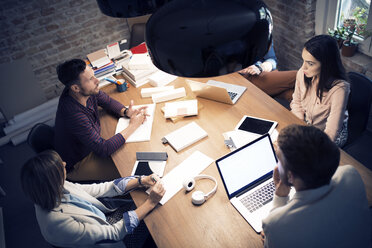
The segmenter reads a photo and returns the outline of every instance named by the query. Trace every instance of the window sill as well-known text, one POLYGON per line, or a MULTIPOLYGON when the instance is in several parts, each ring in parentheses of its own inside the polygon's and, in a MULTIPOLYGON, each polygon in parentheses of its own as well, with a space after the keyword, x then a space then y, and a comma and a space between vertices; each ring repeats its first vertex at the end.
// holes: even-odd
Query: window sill
POLYGON ((350 57, 345 57, 341 55, 342 61, 347 71, 353 71, 361 73, 365 75, 370 78, 372 78, 372 57, 371 57, 359 52, 355 52, 357 53, 354 56, 350 57))

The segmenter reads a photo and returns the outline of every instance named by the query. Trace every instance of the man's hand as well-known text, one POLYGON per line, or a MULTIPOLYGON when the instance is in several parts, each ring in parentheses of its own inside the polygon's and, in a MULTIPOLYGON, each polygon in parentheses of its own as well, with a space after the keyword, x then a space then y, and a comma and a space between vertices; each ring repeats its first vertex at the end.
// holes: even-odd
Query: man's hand
POLYGON ((273 176, 273 180, 275 185, 276 191, 275 189, 275 194, 280 197, 284 197, 288 196, 288 195, 290 191, 290 186, 285 184, 280 178, 278 167, 277 165, 274 169, 273 176))
POLYGON ((134 115, 139 114, 137 113, 142 113, 145 117, 146 120, 146 116, 150 116, 147 113, 147 106, 139 107, 141 108, 135 109, 133 108, 134 102, 135 101, 131 100, 130 104, 126 113, 129 118, 130 116, 130 118, 134 115))
POLYGON ((152 187, 148 200, 151 204, 152 206, 156 206, 162 198, 163 197, 165 193, 165 189, 161 181, 157 181, 155 185, 152 187))
POLYGON ((158 181, 159 183, 160 179, 156 174, 153 174, 149 176, 145 176, 142 180, 142 184, 147 187, 149 187, 154 186, 158 181))
POLYGON ((244 74, 255 75, 259 75, 261 73, 258 67, 254 65, 252 65, 239 71, 239 73, 244 74))
POLYGON ((264 231, 261 231, 260 236, 262 242, 264 243, 265 239, 265 235, 264 231))
POLYGON ((138 112, 134 114, 133 113, 130 119, 130 121, 129 125, 133 126, 136 129, 144 122, 146 118, 145 119, 145 115, 139 112, 138 112))

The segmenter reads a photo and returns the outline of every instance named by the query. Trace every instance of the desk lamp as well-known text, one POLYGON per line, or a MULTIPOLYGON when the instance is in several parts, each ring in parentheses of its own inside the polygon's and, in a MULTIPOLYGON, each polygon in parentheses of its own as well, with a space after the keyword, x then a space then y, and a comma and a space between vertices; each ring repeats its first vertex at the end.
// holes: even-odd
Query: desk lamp
POLYGON ((161 70, 174 75, 185 77, 210 77, 230 73, 253 64, 262 58, 267 52, 272 42, 272 20, 271 15, 265 4, 260 0, 173 0, 153 8, 153 13, 146 25, 146 44, 154 65, 161 70))

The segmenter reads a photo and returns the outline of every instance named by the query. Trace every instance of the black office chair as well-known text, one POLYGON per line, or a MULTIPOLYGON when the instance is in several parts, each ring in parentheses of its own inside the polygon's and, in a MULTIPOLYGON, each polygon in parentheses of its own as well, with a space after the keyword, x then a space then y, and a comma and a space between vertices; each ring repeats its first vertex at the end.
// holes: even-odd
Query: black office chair
POLYGON ((349 119, 348 122, 348 139, 345 145, 350 144, 360 137, 367 127, 370 110, 372 99, 372 81, 364 75, 359 73, 353 72, 349 72, 348 75, 351 88, 351 91, 348 104, 349 119))
POLYGON ((37 153, 39 153, 48 149, 54 149, 54 128, 43 123, 36 123, 38 124, 34 125, 29 134, 27 140, 27 142, 33 150, 37 153))
POLYGON ((343 149, 364 165, 372 169, 372 157, 370 154, 370 147, 372 147, 372 134, 367 128, 368 121, 372 100, 372 80, 359 73, 353 72, 349 72, 348 74, 351 87, 351 94, 349 99, 348 108, 349 115, 348 126, 348 139, 343 149))
POLYGON ((130 45, 129 47, 131 48, 136 46, 140 44, 145 41, 145 37, 146 23, 137 23, 133 25, 131 30, 130 45))

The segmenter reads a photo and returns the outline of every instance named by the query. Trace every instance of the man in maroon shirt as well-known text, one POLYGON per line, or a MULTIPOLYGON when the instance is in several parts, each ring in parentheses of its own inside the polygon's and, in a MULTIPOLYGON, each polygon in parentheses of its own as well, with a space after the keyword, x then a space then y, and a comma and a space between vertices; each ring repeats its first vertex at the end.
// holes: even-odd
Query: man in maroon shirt
POLYGON ((62 158, 67 164, 67 178, 74 181, 91 180, 110 180, 120 176, 110 156, 124 144, 126 139, 143 123, 146 118, 146 108, 134 109, 132 100, 128 108, 111 98, 106 94, 98 89, 99 81, 94 75, 94 71, 82 60, 78 59, 72 59, 57 66, 57 72, 59 80, 66 86, 60 98, 56 116, 55 131, 55 148, 62 158), (124 116, 131 119, 128 127, 121 132, 106 140, 100 136, 100 122, 98 112, 98 106, 119 117, 124 116))

